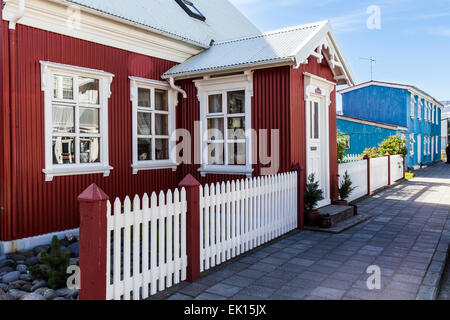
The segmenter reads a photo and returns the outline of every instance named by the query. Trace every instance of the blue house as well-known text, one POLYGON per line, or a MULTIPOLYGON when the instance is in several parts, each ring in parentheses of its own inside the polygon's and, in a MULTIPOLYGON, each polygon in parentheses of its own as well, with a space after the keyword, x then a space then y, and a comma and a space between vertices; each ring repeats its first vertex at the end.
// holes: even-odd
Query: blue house
MULTIPOLYGON (((441 138, 441 113, 443 105, 427 93, 413 86, 375 81, 371 81, 341 90, 343 106, 343 115, 349 117, 392 125, 408 129, 403 132, 407 141, 408 154, 405 160, 406 166, 415 168, 440 160, 441 138)), ((372 146, 373 142, 368 141, 368 147, 372 146)), ((385 139, 384 137, 380 137, 379 142, 385 139)), ((347 134, 344 130, 340 130, 347 134)))
POLYGON ((379 143, 393 135, 399 134, 402 135, 406 135, 408 128, 395 125, 366 120, 342 115, 337 115, 337 129, 341 132, 345 134, 348 143, 347 154, 358 155, 362 153, 367 148, 378 147, 379 143))

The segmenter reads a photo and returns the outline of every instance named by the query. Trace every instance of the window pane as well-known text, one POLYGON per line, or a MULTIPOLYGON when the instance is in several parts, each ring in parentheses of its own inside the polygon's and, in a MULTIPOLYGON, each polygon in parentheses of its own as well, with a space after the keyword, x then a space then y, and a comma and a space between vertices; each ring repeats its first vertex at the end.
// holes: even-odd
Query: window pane
POLYGON ((137 116, 138 122, 137 127, 138 131, 138 135, 151 135, 151 113, 148 113, 138 112, 138 118, 137 116))
POLYGON ((211 118, 213 119, 208 119, 208 140, 223 140, 224 138, 224 119, 222 118, 211 118))
POLYGON ((209 105, 208 112, 211 113, 221 113, 223 112, 222 103, 222 94, 217 94, 215 95, 211 95, 208 97, 209 101, 209 105))
POLYGON ((79 123, 81 133, 89 133, 93 134, 98 133, 100 132, 99 119, 100 110, 96 108, 84 108, 80 107, 79 109, 80 125, 79 123))
POLYGON ((54 137, 52 142, 53 156, 53 164, 70 164, 75 163, 75 138, 67 137, 54 137))
POLYGON ((245 91, 236 91, 234 92, 228 92, 228 113, 234 114, 239 113, 245 113, 245 91))
POLYGON ((236 140, 239 139, 245 139, 245 119, 244 117, 241 117, 237 118, 228 118, 228 139, 236 140))
POLYGON ((224 163, 224 144, 222 143, 211 143, 213 144, 208 144, 208 164, 211 165, 223 165, 224 163))
POLYGON ((80 140, 80 163, 96 163, 100 162, 100 138, 85 138, 81 137, 80 140))
POLYGON ((319 106, 317 102, 315 102, 314 105, 314 139, 319 139, 319 106))
POLYGON ((74 122, 74 107, 66 106, 53 106, 52 110, 52 125, 54 133, 75 133, 74 122))
POLYGON ((83 103, 95 104, 99 104, 99 80, 97 79, 86 78, 80 77, 79 80, 79 101, 83 103))
POLYGON ((228 146, 228 164, 231 165, 245 165, 246 163, 246 147, 245 143, 229 143, 228 146))
POLYGON ((55 77, 54 75, 54 98, 56 99, 73 100, 74 97, 73 92, 73 77, 61 76, 56 75, 55 77))
POLYGON ((168 135, 168 115, 159 114, 155 114, 155 127, 156 135, 168 135))
POLYGON ((155 106, 156 110, 167 111, 168 111, 168 106, 167 91, 161 90, 155 90, 155 106))
POLYGON ((149 89, 138 88, 138 105, 139 107, 143 107, 150 108, 151 106, 151 90, 149 89))
POLYGON ((145 161, 152 160, 152 150, 151 152, 152 147, 152 143, 151 139, 147 138, 145 139, 141 138, 139 139, 138 140, 138 160, 141 161, 145 161))
POLYGON ((169 160, 169 143, 168 139, 156 139, 155 144, 155 154, 156 160, 169 160))
POLYGON ((310 139, 314 138, 313 137, 313 132, 314 128, 313 117, 314 111, 313 106, 313 102, 310 102, 310 120, 309 118, 310 122, 310 139))

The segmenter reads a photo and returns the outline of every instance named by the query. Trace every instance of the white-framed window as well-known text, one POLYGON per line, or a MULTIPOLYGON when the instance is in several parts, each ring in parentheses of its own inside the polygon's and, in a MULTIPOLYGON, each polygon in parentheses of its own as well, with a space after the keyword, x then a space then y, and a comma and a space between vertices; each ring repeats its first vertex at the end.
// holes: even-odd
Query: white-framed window
POLYGON ((177 166, 175 155, 175 145, 176 143, 174 135, 176 127, 176 106, 177 92, 174 90, 165 82, 135 77, 129 77, 130 81, 130 94, 132 105, 132 164, 133 174, 137 174, 141 170, 168 169, 176 170, 177 166))
POLYGON ((436 111, 436 107, 434 104, 432 107, 432 123, 435 124, 435 119, 436 119, 435 115, 436 111))
POLYGON ((415 109, 416 99, 414 94, 411 94, 411 98, 410 111, 410 116, 411 118, 415 118, 415 109))
POLYGON ((428 137, 428 155, 431 155, 431 137, 428 137))
POLYGON ((439 152, 439 136, 436 136, 435 143, 435 153, 438 154, 439 152))
POLYGON ((103 71, 41 61, 41 88, 44 92, 45 110, 45 169, 43 169, 47 181, 52 181, 55 176, 94 174, 101 173, 108 177, 112 168, 109 164, 108 133, 108 100, 111 94, 110 87, 114 75, 103 71))
POLYGON ((214 78, 207 78, 195 81, 198 91, 198 97, 200 101, 202 164, 199 170, 202 176, 209 174, 231 174, 251 176, 252 172, 251 115, 251 100, 253 93, 251 72, 240 75, 229 76, 214 78))
POLYGON ((418 120, 421 120, 422 118, 422 109, 423 103, 421 98, 419 96, 418 98, 418 120))
POLYGON ((411 133, 410 136, 410 156, 413 157, 415 153, 415 142, 414 133, 411 133))

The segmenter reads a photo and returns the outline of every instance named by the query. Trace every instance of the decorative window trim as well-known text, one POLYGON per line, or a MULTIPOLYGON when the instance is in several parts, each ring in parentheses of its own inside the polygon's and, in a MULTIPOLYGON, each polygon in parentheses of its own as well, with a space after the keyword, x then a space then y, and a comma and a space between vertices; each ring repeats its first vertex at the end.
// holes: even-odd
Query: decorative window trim
POLYGON ((422 120, 422 109, 421 111, 423 104, 422 100, 419 96, 418 98, 418 120, 422 120))
MULTIPOLYGON (((45 175, 45 180, 48 182, 52 181, 55 176, 83 175, 90 174, 103 174, 106 178, 114 168, 109 165, 108 130, 108 101, 111 95, 111 85, 114 75, 104 71, 44 61, 40 61, 41 71, 41 89, 44 93, 44 108, 45 130, 45 167, 42 171, 45 175), (99 80, 99 103, 100 117, 99 121, 100 127, 100 162, 95 164, 61 165, 57 165, 53 164, 53 149, 52 144, 53 128, 52 124, 53 86, 53 74, 60 73, 80 77, 91 77, 99 80)), ((74 87, 74 91, 79 89, 74 87)))
POLYGON ((415 144, 416 142, 414 137, 414 133, 411 133, 410 136, 410 155, 412 158, 415 154, 415 144))
MULTIPOLYGON (((251 114, 253 91, 253 73, 247 70, 244 74, 212 78, 207 76, 200 80, 194 80, 198 93, 197 97, 200 103, 200 117, 201 121, 200 126, 201 138, 200 136, 201 154, 201 167, 197 170, 204 178, 207 174, 244 175, 251 178, 253 172, 252 159, 251 128, 252 130, 251 114), (207 124, 208 96, 212 94, 223 93, 226 97, 226 92, 244 90, 245 92, 245 132, 246 154, 246 165, 209 165, 207 157, 207 124)), ((228 155, 224 154, 224 158, 228 155)), ((225 104, 224 108, 228 107, 225 104)))
POLYGON ((176 127, 176 114, 177 96, 178 92, 171 88, 167 82, 148 79, 130 76, 130 99, 132 103, 132 164, 131 166, 133 174, 138 174, 139 171, 166 169, 172 169, 172 171, 176 171, 179 164, 176 163, 176 151, 175 153, 176 141, 175 133, 176 127), (150 89, 152 93, 151 100, 154 101, 154 89, 166 90, 168 94, 168 123, 169 145, 169 160, 159 160, 139 161, 137 155, 138 149, 137 142, 138 138, 137 129, 138 99, 138 89, 141 88, 150 89))
POLYGON ((417 102, 415 98, 414 94, 411 94, 411 103, 410 112, 410 116, 413 120, 415 117, 415 105, 417 102))

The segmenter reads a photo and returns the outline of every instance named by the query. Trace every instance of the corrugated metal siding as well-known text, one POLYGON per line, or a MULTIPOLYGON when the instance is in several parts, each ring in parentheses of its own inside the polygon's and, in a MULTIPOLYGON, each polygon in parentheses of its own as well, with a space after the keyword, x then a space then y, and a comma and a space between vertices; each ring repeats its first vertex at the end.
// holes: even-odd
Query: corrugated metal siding
POLYGON ((92 183, 96 183, 111 197, 120 197, 171 188, 177 184, 177 174, 171 170, 141 171, 136 175, 132 175, 131 166, 132 159, 131 148, 131 107, 128 76, 136 76, 159 80, 161 74, 174 65, 174 63, 84 41, 24 26, 18 25, 17 32, 18 68, 18 85, 21 93, 18 100, 16 129, 17 139, 17 175, 14 200, 15 208, 14 215, 13 232, 9 234, 2 229, 2 240, 15 239, 77 227, 79 223, 77 196, 92 183), (108 71, 115 75, 112 85, 112 95, 109 101, 109 149, 110 163, 114 168, 109 178, 98 175, 89 175, 66 177, 55 177, 53 182, 45 182, 42 170, 44 166, 44 104, 40 81, 40 60, 48 61, 108 71))

